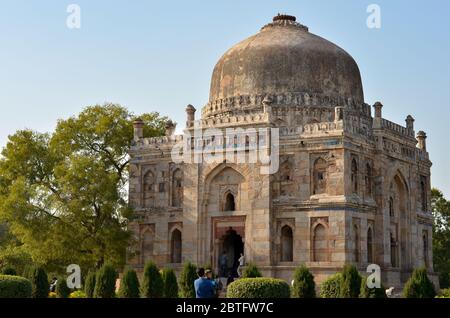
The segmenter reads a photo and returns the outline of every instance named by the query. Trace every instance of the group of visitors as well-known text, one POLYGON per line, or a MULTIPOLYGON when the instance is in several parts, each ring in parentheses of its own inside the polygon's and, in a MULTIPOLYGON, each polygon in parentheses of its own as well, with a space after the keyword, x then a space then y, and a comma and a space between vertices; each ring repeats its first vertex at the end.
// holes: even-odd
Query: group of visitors
MULTIPOLYGON (((212 271, 208 269, 200 268, 197 271, 198 279, 194 283, 195 290, 196 294, 196 298, 216 298, 223 287, 222 282, 219 277, 226 277, 228 270, 228 256, 225 250, 219 258, 220 273, 218 278, 214 279, 212 271)), ((242 269, 245 264, 244 256, 241 252, 238 262, 238 266, 236 270, 237 277, 242 277, 242 269)), ((227 282, 227 286, 233 282, 235 277, 234 270, 230 270, 228 274, 227 282)))

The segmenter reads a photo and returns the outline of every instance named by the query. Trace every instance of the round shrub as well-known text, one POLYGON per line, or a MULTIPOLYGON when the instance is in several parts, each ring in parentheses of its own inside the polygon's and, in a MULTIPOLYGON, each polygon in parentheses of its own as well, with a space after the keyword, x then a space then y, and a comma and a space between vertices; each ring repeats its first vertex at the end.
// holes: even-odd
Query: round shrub
POLYGON ((385 287, 381 284, 380 283, 380 288, 369 288, 367 285, 367 281, 368 277, 363 277, 361 281, 360 293, 359 298, 387 298, 385 287))
POLYGON ((138 278, 136 272, 131 268, 127 268, 124 273, 120 284, 119 293, 119 297, 122 298, 139 298, 140 296, 140 286, 138 278))
POLYGON ((17 276, 5 275, 0 275, 0 298, 31 298, 32 292, 32 287, 31 283, 28 279, 21 277, 17 276))
POLYGON ((179 289, 178 287, 177 278, 173 269, 164 269, 162 272, 162 278, 164 287, 163 290, 163 297, 166 298, 178 298, 178 293, 179 289))
POLYGON ((263 276, 255 264, 251 263, 245 268, 245 269, 242 276, 244 278, 258 278, 263 276))
POLYGON ((438 298, 450 298, 450 288, 448 288, 440 290, 440 295, 435 297, 438 298))
POLYGON ((145 265, 144 271, 144 275, 142 284, 141 289, 142 296, 146 298, 159 298, 163 297, 163 281, 160 272, 158 268, 153 262, 150 262, 145 265))
POLYGON ((340 288, 342 279, 342 275, 341 273, 337 273, 337 274, 331 276, 326 279, 320 286, 320 297, 323 298, 339 298, 340 296, 340 288))
POLYGON ((415 269, 411 277, 407 282, 404 287, 403 294, 405 298, 434 298, 436 295, 434 285, 428 277, 426 268, 415 269))
POLYGON ((114 298, 115 294, 116 280, 118 276, 115 268, 111 265, 107 264, 100 268, 96 275, 96 282, 94 290, 94 298, 114 298))
POLYGON ((30 271, 29 273, 32 286, 32 298, 48 298, 49 289, 50 287, 47 274, 45 270, 42 267, 38 266, 34 266, 30 271))
POLYGON ((294 298, 316 298, 315 287, 314 276, 304 264, 295 270, 293 280, 294 280, 292 288, 292 294, 294 298))
POLYGON ((179 284, 181 297, 186 298, 195 298, 196 296, 194 284, 194 281, 197 279, 196 266, 189 262, 184 264, 182 271, 180 274, 179 280, 179 284))
POLYGON ((58 298, 68 298, 70 294, 71 291, 67 285, 66 279, 62 278, 64 277, 60 277, 57 279, 56 288, 56 293, 58 298))
POLYGON ((9 266, 7 266, 3 268, 1 274, 5 275, 16 276, 17 276, 17 272, 16 271, 13 267, 9 266))
POLYGON ((84 291, 85 293, 87 298, 92 298, 94 297, 94 293, 96 282, 96 273, 91 271, 90 271, 87 276, 85 280, 84 287, 84 291))
POLYGON ((69 298, 87 298, 86 294, 84 292, 79 290, 80 291, 75 291, 71 293, 70 292, 69 298))
POLYGON ((244 278, 236 280, 227 287, 227 298, 290 298, 290 288, 288 284, 284 280, 271 278, 244 278))
POLYGON ((357 269, 354 265, 346 264, 342 271, 342 277, 340 289, 340 298, 358 298, 360 293, 361 282, 362 278, 357 269))

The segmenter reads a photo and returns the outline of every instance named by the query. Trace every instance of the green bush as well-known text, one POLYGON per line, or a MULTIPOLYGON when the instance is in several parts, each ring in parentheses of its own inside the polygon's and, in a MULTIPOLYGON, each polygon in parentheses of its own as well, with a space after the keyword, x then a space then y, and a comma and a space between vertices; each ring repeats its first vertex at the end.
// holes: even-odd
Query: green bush
POLYGON ((95 287, 96 283, 96 273, 92 271, 90 271, 87 276, 85 280, 84 287, 84 291, 86 295, 87 298, 93 298, 94 296, 95 287))
POLYGON ((31 283, 28 279, 21 277, 17 276, 5 275, 0 275, 0 298, 30 298, 32 294, 32 287, 31 283))
POLYGON ((87 298, 87 296, 83 291, 79 290, 77 291, 73 291, 75 292, 70 293, 69 298, 87 298))
POLYGON ((194 286, 194 282, 198 277, 196 271, 196 266, 189 262, 184 264, 182 271, 180 274, 179 280, 179 284, 181 297, 186 298, 196 298, 195 288, 194 286))
POLYGON ((435 297, 438 298, 450 298, 450 288, 445 288, 447 289, 443 289, 440 291, 440 295, 435 297))
POLYGON ((50 287, 47 274, 45 270, 42 267, 38 266, 34 266, 29 272, 31 284, 32 284, 32 298, 48 298, 49 288, 50 287))
POLYGON ((284 280, 271 278, 263 278, 245 278, 239 279, 230 284, 227 288, 227 298, 290 298, 290 287, 284 280))
POLYGON ((131 268, 127 268, 124 272, 120 285, 119 292, 119 297, 124 298, 140 298, 140 286, 138 278, 136 272, 131 268))
POLYGON ((369 277, 362 277, 361 282, 360 293, 359 298, 387 298, 385 288, 381 283, 380 288, 369 288, 367 285, 367 278, 369 277))
POLYGON ((143 297, 148 298, 159 298, 163 297, 163 282, 160 271, 156 265, 152 262, 148 262, 145 266, 143 280, 141 288, 141 292, 143 297))
POLYGON ((163 297, 166 298, 178 298, 178 294, 179 290, 177 280, 177 278, 173 269, 165 269, 162 271, 163 289, 163 297))
POLYGON ((107 264, 100 268, 96 275, 94 293, 94 298, 114 298, 115 296, 116 280, 118 276, 116 270, 112 265, 107 264))
POLYGON ((16 276, 17 276, 17 272, 16 271, 13 267, 9 266, 7 266, 3 268, 1 274, 5 275, 16 276))
POLYGON ((339 298, 340 296, 340 289, 342 278, 342 274, 340 273, 336 273, 336 274, 329 277, 320 285, 320 297, 323 298, 339 298))
POLYGON ((244 278, 257 278, 262 277, 262 275, 256 265, 252 263, 250 263, 245 269, 242 276, 244 278))
POLYGON ((405 298, 434 298, 436 295, 434 285, 428 277, 426 268, 415 269, 410 279, 409 279, 405 285, 403 290, 403 294, 405 298))
POLYGON ((314 276, 304 264, 295 270, 293 280, 294 280, 292 290, 292 296, 295 298, 316 298, 315 287, 314 276))
POLYGON ((58 298, 68 298, 71 292, 67 285, 66 279, 62 277, 59 277, 57 280, 56 289, 56 293, 58 298))
POLYGON ((346 264, 342 271, 342 277, 340 289, 340 298, 358 298, 360 293, 361 282, 362 278, 357 269, 354 265, 346 264))

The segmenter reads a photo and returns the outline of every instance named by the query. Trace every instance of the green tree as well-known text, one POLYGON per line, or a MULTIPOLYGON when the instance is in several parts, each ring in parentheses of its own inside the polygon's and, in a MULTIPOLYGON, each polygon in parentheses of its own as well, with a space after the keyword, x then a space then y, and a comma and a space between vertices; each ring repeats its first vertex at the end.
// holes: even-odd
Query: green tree
POLYGON ((427 275, 427 269, 425 268, 415 269, 410 279, 409 279, 405 285, 403 291, 404 298, 433 298, 437 295, 433 284, 427 275))
POLYGON ((262 275, 261 273, 255 264, 251 263, 249 263, 246 267, 243 273, 242 278, 255 278, 262 277, 262 275))
POLYGON ((14 267, 10 266, 7 266, 3 268, 1 272, 2 275, 17 276, 17 273, 14 267))
POLYGON ((431 202, 432 210, 435 220, 433 228, 433 258, 434 270, 439 273, 439 280, 441 288, 446 288, 450 287, 450 202, 444 196, 442 192, 437 189, 432 189, 431 194, 431 202))
MULTIPOLYGON (((58 271, 67 264, 74 263, 78 264, 83 268, 99 268, 107 262, 117 266, 124 264, 126 248, 130 243, 130 233, 126 230, 127 220, 131 212, 126 200, 129 159, 127 152, 133 141, 133 122, 136 117, 120 105, 108 104, 88 107, 75 117, 59 121, 53 134, 45 134, 27 130, 16 131, 9 139, 0 159, 0 223, 8 224, 7 230, 17 239, 19 248, 29 254, 34 262, 45 265, 50 270, 58 271)), ((155 136, 163 134, 167 119, 155 113, 141 115, 144 122, 145 136, 155 136)))
POLYGON ((173 269, 164 269, 162 272, 162 278, 164 287, 163 292, 164 298, 178 298, 178 294, 179 290, 177 280, 177 278, 173 269))
POLYGON ((138 278, 136 273, 133 269, 129 267, 125 269, 123 276, 121 280, 119 291, 119 297, 124 298, 139 298, 140 296, 140 286, 138 278))
POLYGON ((71 291, 67 285, 66 279, 63 277, 59 277, 57 280, 56 289, 56 293, 58 298, 68 298, 71 292, 71 291))
POLYGON ((116 281, 118 276, 116 271, 114 267, 109 264, 104 264, 97 272, 95 282, 96 280, 94 291, 94 298, 115 298, 116 281))
POLYGON ((196 269, 197 269, 195 265, 189 262, 188 262, 184 264, 179 280, 181 295, 182 298, 195 298, 196 296, 194 285, 194 281, 198 278, 196 271, 196 269))
POLYGON ((329 276, 320 286, 320 297, 323 298, 339 298, 340 296, 340 290, 342 283, 342 273, 336 273, 336 274, 329 276))
POLYGON ((164 286, 161 274, 157 266, 152 262, 148 262, 144 268, 144 274, 141 289, 142 296, 146 298, 163 298, 163 290, 164 286))
POLYGON ((381 283, 380 288, 369 288, 367 285, 367 281, 368 277, 362 277, 361 282, 360 293, 359 298, 387 298, 386 291, 385 293, 385 288, 381 283))
POLYGON ((315 287, 314 276, 304 264, 296 269, 294 273, 292 291, 293 297, 298 298, 316 298, 315 287))
POLYGON ((32 298, 48 298, 49 290, 50 284, 49 286, 48 276, 45 270, 40 266, 35 266, 30 270, 29 274, 30 276, 29 278, 31 282, 32 286, 32 298))
POLYGON ((88 275, 86 277, 84 284, 84 291, 86 295, 87 298, 94 298, 94 294, 96 282, 96 273, 93 271, 89 271, 88 275))
POLYGON ((358 298, 360 293, 361 281, 362 279, 357 269, 354 265, 346 264, 342 271, 342 277, 340 289, 340 298, 358 298))

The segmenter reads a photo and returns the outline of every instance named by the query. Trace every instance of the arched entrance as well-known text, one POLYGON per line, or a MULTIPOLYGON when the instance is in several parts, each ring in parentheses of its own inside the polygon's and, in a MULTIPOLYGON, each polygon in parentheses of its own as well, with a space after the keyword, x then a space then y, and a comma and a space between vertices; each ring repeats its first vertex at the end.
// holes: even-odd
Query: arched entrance
MULTIPOLYGON (((223 257, 223 255, 226 255, 226 264, 225 273, 220 273, 223 275, 225 274, 227 277, 230 273, 237 277, 237 270, 239 263, 239 258, 242 252, 244 254, 244 245, 242 237, 232 228, 230 228, 221 239, 220 253, 220 257, 223 257)), ((219 258, 219 266, 223 267, 221 262, 225 262, 219 258)), ((223 270, 220 271, 223 272, 223 270)))

